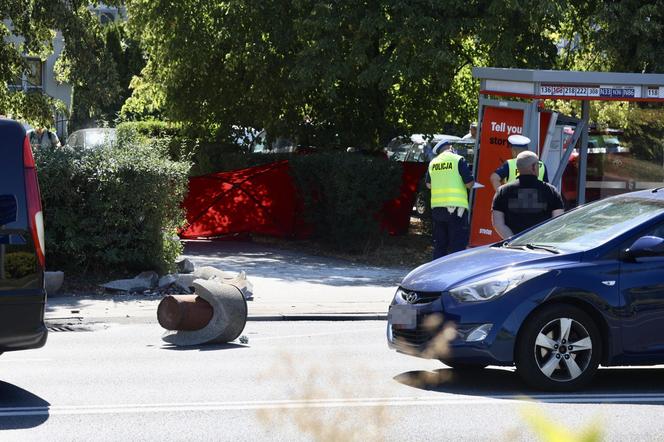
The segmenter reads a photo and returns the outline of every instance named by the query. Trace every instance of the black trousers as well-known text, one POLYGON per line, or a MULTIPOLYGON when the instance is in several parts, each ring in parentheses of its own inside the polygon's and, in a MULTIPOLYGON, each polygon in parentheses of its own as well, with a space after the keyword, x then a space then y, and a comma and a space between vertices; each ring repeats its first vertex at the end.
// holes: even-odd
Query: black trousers
POLYGON ((432 208, 432 216, 433 254, 434 260, 440 257, 463 250, 467 247, 469 236, 468 212, 467 208, 461 217, 458 216, 456 211, 449 213, 448 209, 443 207, 432 208))

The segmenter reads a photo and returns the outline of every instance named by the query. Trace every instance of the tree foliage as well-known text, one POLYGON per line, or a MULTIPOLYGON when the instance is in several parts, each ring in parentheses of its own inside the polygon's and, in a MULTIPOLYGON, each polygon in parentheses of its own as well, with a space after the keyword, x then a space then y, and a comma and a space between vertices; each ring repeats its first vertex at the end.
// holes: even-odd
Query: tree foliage
POLYGON ((477 83, 472 79, 470 67, 479 66, 550 69, 661 71, 664 47, 660 44, 664 20, 664 1, 537 0, 338 0, 334 2, 313 0, 218 1, 190 0, 127 0, 131 28, 146 52, 149 61, 141 76, 133 80, 134 92, 122 111, 128 116, 159 113, 203 132, 228 136, 232 126, 266 128, 271 134, 295 137, 301 142, 376 147, 398 133, 438 132, 442 129, 464 126, 476 116, 477 83))
POLYGON ((101 108, 112 102, 118 95, 118 73, 104 48, 103 36, 99 22, 89 7, 98 3, 85 0, 1 0, 0 5, 0 38, 0 83, 0 112, 36 124, 51 124, 53 112, 58 107, 63 111, 62 104, 42 93, 27 93, 12 90, 6 85, 29 69, 23 56, 35 56, 45 60, 53 51, 53 39, 56 30, 61 31, 66 43, 63 53, 56 66, 57 80, 72 84, 77 92, 77 98, 87 110, 101 108))

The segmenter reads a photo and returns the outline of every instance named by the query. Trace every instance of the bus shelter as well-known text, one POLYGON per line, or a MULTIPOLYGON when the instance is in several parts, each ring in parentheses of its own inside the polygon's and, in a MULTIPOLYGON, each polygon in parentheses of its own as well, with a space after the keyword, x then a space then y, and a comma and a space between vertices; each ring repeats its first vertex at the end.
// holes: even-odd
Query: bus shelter
POLYGON ((491 223, 491 203, 495 192, 488 178, 494 170, 512 156, 506 139, 512 134, 523 134, 531 139, 530 149, 537 153, 547 166, 550 182, 562 192, 571 206, 610 195, 641 189, 664 186, 664 166, 639 158, 619 141, 618 131, 590 132, 590 107, 592 101, 623 101, 664 102, 664 74, 558 71, 498 68, 473 68, 473 76, 480 80, 478 126, 475 149, 474 172, 476 179, 483 187, 476 187, 471 194, 471 219, 470 246, 479 246, 500 240, 491 223), (581 118, 574 118, 546 108, 544 100, 579 100, 581 104, 581 118))

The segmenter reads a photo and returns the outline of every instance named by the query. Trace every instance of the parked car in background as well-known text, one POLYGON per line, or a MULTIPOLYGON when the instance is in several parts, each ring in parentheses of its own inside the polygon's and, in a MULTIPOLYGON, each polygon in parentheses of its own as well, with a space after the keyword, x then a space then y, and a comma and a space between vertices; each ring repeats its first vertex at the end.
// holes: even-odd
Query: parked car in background
POLYGON ((35 165, 29 140, 22 125, 12 120, 0 118, 0 150, 2 157, 0 164, 0 352, 20 350, 40 347, 45 344, 47 337, 47 330, 44 323, 44 313, 46 298, 44 286, 45 255, 44 248, 44 230, 40 192, 35 165))
MULTIPOLYGON (((393 150, 387 150, 389 158, 394 161, 428 163, 433 157, 433 148, 441 141, 448 140, 457 153, 465 158, 472 168, 474 160, 474 151, 475 139, 463 139, 457 136, 442 134, 437 134, 430 137, 420 134, 415 134, 406 141, 398 145, 394 143, 391 148, 393 150)), ((419 184, 414 203, 414 209, 416 214, 421 217, 427 215, 430 210, 430 192, 425 183, 425 176, 423 176, 419 184)))
POLYGON ((265 130, 261 130, 251 142, 249 148, 249 153, 292 153, 297 150, 297 146, 293 141, 283 137, 279 137, 274 140, 269 141, 269 136, 265 130))
POLYGON ((387 334, 388 346, 398 351, 422 357, 439 359, 453 368, 482 368, 488 365, 516 366, 517 372, 531 387, 550 390, 573 390, 585 386, 592 380, 598 366, 651 365, 664 363, 664 199, 664 190, 659 188, 615 196, 597 201, 568 212, 501 242, 452 254, 416 268, 405 277, 398 288, 390 307, 387 334))
POLYGON ((78 130, 69 135, 67 139, 66 145, 76 149, 96 149, 108 145, 114 145, 116 142, 116 129, 112 128, 90 128, 78 130))
MULTIPOLYGON (((594 201, 598 199, 623 193, 627 191, 652 186, 651 182, 662 182, 661 165, 650 164, 637 159, 630 153, 630 149, 623 144, 620 138, 624 131, 613 129, 608 129, 603 131, 591 130, 588 139, 588 155, 586 177, 586 202, 594 201), (633 183, 637 180, 647 182, 646 186, 635 187, 633 183)), ((579 152, 575 149, 571 155, 562 178, 562 193, 568 207, 576 206, 578 198, 578 182, 579 152)))

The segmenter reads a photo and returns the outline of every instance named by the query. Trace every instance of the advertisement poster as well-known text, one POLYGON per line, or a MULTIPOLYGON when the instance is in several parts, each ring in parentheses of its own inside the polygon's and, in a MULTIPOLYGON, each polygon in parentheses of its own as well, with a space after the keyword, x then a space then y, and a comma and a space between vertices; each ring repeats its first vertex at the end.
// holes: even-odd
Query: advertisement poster
POLYGON ((476 181, 485 187, 475 189, 475 197, 473 205, 470 232, 470 246, 480 246, 499 241, 500 237, 493 229, 491 218, 491 206, 495 191, 489 179, 490 175, 507 160, 511 158, 511 150, 508 145, 507 139, 511 135, 522 133, 524 112, 518 109, 510 109, 495 107, 485 107, 484 113, 481 125, 481 133, 478 163, 478 171, 476 175, 476 181))

